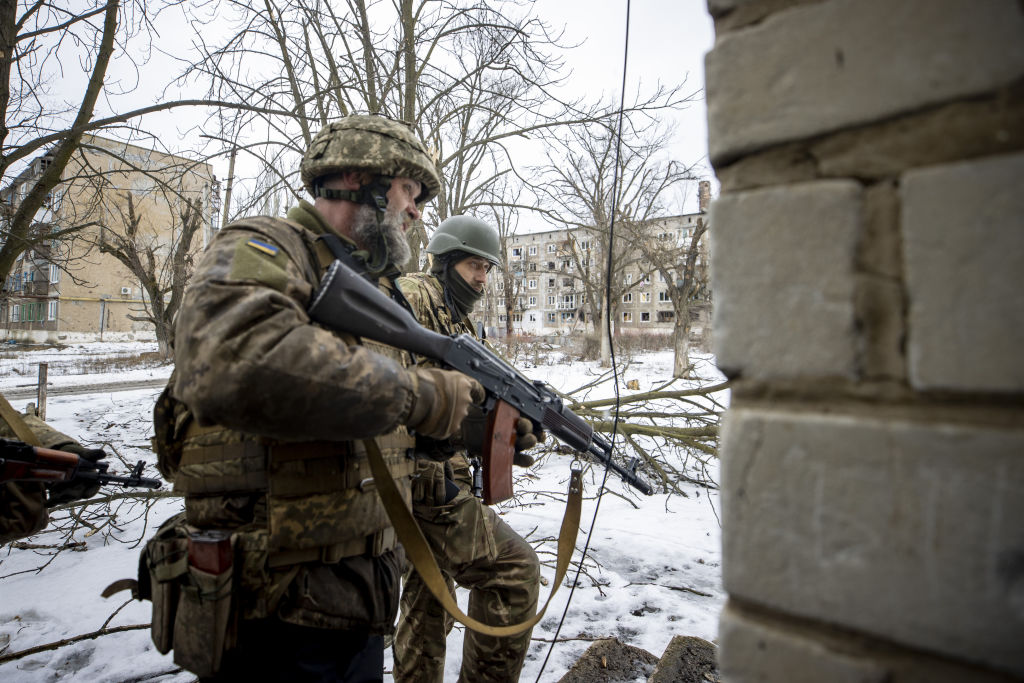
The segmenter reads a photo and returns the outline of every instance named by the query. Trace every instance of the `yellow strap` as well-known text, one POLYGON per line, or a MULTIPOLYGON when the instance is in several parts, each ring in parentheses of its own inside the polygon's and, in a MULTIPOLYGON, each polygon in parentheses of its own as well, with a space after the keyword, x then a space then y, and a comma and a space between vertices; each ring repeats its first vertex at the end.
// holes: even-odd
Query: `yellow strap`
POLYGON ((402 498, 386 466, 380 450, 374 440, 369 439, 364 441, 379 494, 398 538, 404 547, 407 555, 422 579, 433 595, 456 620, 476 632, 486 635, 501 637, 514 636, 531 628, 541 620, 566 574, 575 545, 580 523, 582 496, 582 471, 573 470, 570 479, 568 499, 559 535, 555 577, 550 595, 544 605, 533 618, 518 624, 503 626, 491 626, 476 620, 462 612, 449 591, 433 554, 419 527, 402 498))
POLYGON ((14 432, 18 439, 32 446, 41 447, 42 445, 38 438, 32 431, 23 418, 4 397, 0 394, 0 415, 8 424, 14 432))

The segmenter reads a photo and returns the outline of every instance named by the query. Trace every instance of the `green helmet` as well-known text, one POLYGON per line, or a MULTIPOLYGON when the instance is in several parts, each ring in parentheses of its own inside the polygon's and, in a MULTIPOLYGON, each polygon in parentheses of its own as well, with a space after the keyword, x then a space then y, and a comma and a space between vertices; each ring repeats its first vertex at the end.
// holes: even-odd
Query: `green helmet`
POLYGON ((315 196, 314 187, 316 179, 345 171, 362 171, 389 178, 406 177, 421 182, 422 190, 416 201, 421 204, 436 196, 440 187, 440 181, 434 164, 424 145, 406 124, 383 117, 372 115, 352 115, 324 126, 313 139, 300 164, 301 179, 305 189, 315 196))
POLYGON ((480 219, 466 215, 456 215, 448 218, 441 223, 427 245, 426 251, 435 256, 458 250, 484 258, 495 265, 499 265, 501 249, 498 233, 492 226, 480 219))

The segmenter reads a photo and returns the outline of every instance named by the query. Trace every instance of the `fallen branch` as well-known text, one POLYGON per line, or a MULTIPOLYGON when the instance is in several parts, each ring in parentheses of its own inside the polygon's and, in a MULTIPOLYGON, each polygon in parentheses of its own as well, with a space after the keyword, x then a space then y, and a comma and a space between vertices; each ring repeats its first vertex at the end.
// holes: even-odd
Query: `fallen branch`
POLYGON ((151 627, 151 623, 103 628, 93 632, 37 646, 23 650, 0 656, 0 664, 45 651, 54 650, 77 642, 115 633, 133 630, 147 629, 151 627))

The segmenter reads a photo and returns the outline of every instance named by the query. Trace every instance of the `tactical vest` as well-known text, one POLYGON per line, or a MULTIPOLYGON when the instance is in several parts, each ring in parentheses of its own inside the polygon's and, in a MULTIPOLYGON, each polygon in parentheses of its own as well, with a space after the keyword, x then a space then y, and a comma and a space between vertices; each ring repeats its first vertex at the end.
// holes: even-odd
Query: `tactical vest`
MULTIPOLYGON (((330 563, 342 558, 367 553, 378 555, 395 546, 393 530, 378 495, 362 442, 285 442, 217 426, 200 426, 179 408, 169 416, 180 450, 178 467, 164 465, 173 479, 175 491, 185 495, 187 523, 202 528, 229 528, 264 532, 271 568, 317 560, 330 563)), ((301 269, 317 275, 310 283, 314 289, 332 259, 313 233, 293 221, 260 217, 246 219, 234 225, 264 233, 294 259, 308 259, 301 269)), ((407 505, 411 499, 410 478, 416 463, 408 456, 415 442, 403 426, 375 439, 407 505)), ((394 348, 336 333, 346 344, 361 344, 406 365, 407 355, 394 348)), ((388 291, 393 285, 382 277, 381 287, 388 291)))

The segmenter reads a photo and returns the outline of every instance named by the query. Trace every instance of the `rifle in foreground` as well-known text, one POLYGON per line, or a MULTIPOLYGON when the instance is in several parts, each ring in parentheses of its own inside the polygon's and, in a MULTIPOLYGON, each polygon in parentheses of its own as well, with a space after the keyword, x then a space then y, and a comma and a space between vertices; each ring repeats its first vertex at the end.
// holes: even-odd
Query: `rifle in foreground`
POLYGON ((141 477, 144 462, 140 461, 134 466, 129 476, 107 474, 108 463, 104 462, 95 463, 70 452, 31 446, 21 441, 0 438, 0 483, 11 481, 34 481, 48 484, 76 480, 94 481, 102 485, 118 485, 124 487, 160 488, 161 482, 156 479, 141 477))
POLYGON ((410 313, 351 268, 337 260, 329 267, 307 311, 313 320, 327 327, 376 341, 430 358, 476 379, 486 390, 487 398, 483 408, 488 411, 488 436, 484 440, 484 502, 489 504, 510 498, 512 494, 512 460, 516 435, 514 425, 520 414, 576 450, 588 454, 614 471, 626 483, 647 495, 652 493, 652 487, 636 474, 638 459, 634 458, 624 467, 613 461, 611 443, 593 430, 592 426, 565 406, 561 398, 542 382, 528 379, 470 335, 466 334, 450 337, 432 331, 420 325, 410 313))

